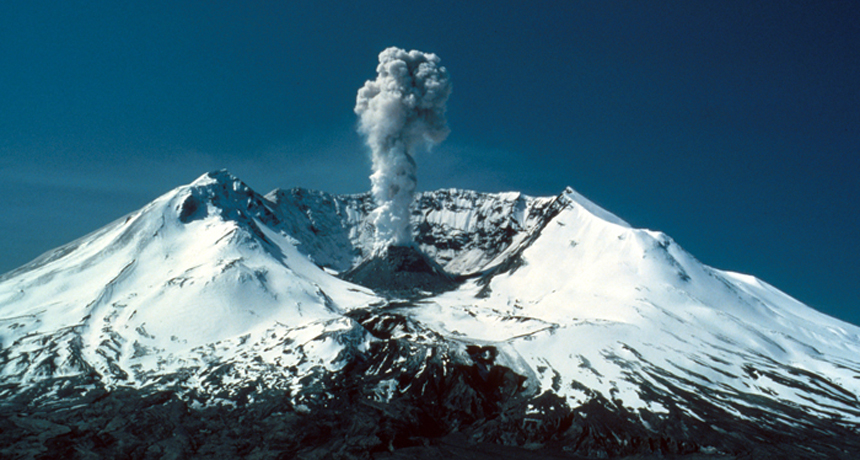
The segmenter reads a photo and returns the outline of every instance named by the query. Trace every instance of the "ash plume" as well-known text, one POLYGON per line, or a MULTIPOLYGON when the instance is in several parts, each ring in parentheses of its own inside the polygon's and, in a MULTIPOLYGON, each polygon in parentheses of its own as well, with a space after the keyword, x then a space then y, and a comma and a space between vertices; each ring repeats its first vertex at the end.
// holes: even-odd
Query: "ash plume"
POLYGON ((413 241, 409 221, 410 207, 417 184, 415 154, 419 149, 427 149, 445 139, 449 133, 445 117, 446 103, 451 91, 451 84, 446 68, 439 65, 440 59, 434 54, 389 47, 380 53, 376 79, 365 83, 358 91, 355 112, 359 117, 359 132, 365 137, 372 154, 373 173, 370 177, 372 185, 372 193, 377 207, 370 216, 375 228, 376 249, 408 245, 413 241))

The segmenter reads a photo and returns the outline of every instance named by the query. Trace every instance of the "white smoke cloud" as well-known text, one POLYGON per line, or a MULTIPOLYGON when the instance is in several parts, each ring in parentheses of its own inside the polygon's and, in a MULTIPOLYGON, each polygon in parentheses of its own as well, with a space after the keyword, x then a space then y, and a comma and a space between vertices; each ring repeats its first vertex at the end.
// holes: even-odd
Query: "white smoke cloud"
POLYGON ((359 117, 359 132, 365 136, 373 155, 372 193, 377 206, 371 217, 376 229, 376 245, 378 249, 393 245, 409 245, 412 240, 409 222, 410 208, 417 185, 415 155, 417 149, 427 148, 444 140, 449 133, 445 118, 446 102, 452 90, 447 70, 439 65, 440 59, 434 54, 413 50, 408 52, 392 46, 380 53, 376 79, 365 84, 358 92, 355 112, 359 117))

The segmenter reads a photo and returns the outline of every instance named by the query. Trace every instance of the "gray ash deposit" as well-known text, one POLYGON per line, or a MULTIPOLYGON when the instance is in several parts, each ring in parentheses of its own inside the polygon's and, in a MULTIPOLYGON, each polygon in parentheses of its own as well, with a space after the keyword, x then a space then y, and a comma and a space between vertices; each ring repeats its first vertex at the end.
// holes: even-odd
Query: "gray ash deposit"
POLYGON ((433 294, 442 292, 452 289, 458 285, 458 281, 453 275, 449 274, 438 264, 414 246, 389 246, 388 248, 363 260, 352 269, 342 275, 341 279, 363 286, 390 297, 403 297, 410 298, 428 294, 433 294))

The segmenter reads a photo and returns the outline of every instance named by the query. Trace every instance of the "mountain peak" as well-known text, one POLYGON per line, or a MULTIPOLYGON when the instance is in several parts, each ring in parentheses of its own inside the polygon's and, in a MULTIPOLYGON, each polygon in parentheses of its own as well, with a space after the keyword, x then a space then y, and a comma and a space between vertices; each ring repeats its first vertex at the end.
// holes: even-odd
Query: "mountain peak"
POLYGON ((627 222, 596 204, 584 196, 579 193, 571 187, 567 186, 560 196, 566 200, 573 202, 577 204, 596 217, 613 224, 619 225, 623 227, 632 227, 627 222))
POLYGON ((192 182, 189 186, 200 186, 212 184, 219 184, 223 185, 237 183, 235 182, 242 183, 238 178, 231 173, 226 169, 215 170, 205 173, 192 182))
POLYGON ((224 219, 247 222, 254 218, 269 222, 278 221, 271 209, 271 203, 255 192, 242 181, 225 169, 206 173, 187 186, 180 187, 168 194, 174 196, 172 202, 178 202, 174 206, 179 220, 185 224, 192 220, 204 218, 211 212, 221 215, 224 219))

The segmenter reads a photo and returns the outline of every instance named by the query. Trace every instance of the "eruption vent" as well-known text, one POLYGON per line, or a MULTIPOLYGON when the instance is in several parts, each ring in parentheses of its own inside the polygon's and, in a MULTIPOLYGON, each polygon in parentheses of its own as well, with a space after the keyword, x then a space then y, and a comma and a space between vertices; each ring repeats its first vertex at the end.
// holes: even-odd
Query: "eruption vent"
POLYGON ((365 84, 358 92, 355 113, 360 117, 359 132, 366 137, 366 141, 372 152, 373 173, 371 177, 372 191, 377 207, 370 217, 376 228, 375 250, 382 250, 390 246, 406 246, 411 244, 412 238, 409 221, 410 209, 417 182, 414 155, 419 148, 428 148, 444 140, 449 132, 445 119, 446 103, 452 89, 447 70, 439 65, 440 59, 434 54, 413 50, 408 52, 392 46, 380 53, 376 79, 365 84))

